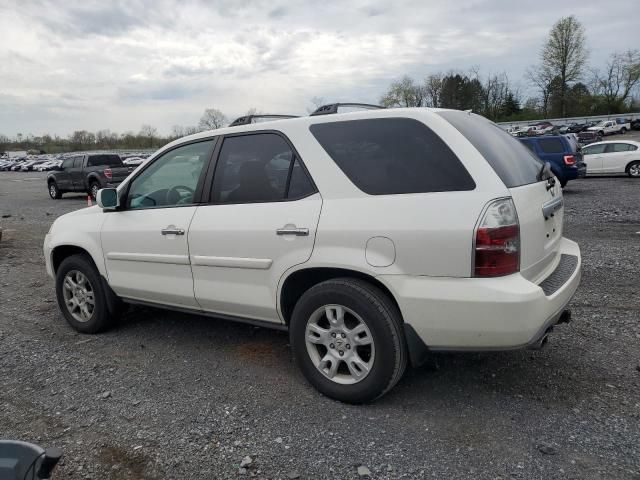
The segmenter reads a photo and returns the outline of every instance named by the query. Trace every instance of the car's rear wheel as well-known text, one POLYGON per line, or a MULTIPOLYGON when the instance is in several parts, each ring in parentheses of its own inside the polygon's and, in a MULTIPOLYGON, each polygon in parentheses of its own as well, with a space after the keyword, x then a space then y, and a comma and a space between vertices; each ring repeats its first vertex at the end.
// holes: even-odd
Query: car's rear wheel
POLYGON ((635 178, 640 178, 640 161, 634 161, 629 164, 627 168, 627 172, 630 177, 635 178))
POLYGON ((76 330, 83 333, 97 333, 111 327, 115 320, 109 311, 105 292, 101 282, 99 273, 91 260, 85 255, 72 255, 63 260, 56 272, 56 290, 58 305, 68 323, 76 330))
POLYGON ((48 190, 49 194, 52 199, 60 199, 62 195, 55 182, 50 182, 48 185, 48 190))
POLYGON ((342 278, 323 282, 306 291, 294 307, 290 328, 291 343, 296 360, 307 380, 322 393, 332 398, 349 403, 360 403, 372 401, 386 393, 398 382, 404 372, 407 362, 407 353, 402 328, 402 319, 398 309, 388 296, 377 287, 358 279, 342 278))
POLYGON ((89 193, 94 201, 95 199, 96 201, 98 191, 100 190, 100 187, 98 183, 97 182, 93 182, 90 184, 90 188, 89 193))

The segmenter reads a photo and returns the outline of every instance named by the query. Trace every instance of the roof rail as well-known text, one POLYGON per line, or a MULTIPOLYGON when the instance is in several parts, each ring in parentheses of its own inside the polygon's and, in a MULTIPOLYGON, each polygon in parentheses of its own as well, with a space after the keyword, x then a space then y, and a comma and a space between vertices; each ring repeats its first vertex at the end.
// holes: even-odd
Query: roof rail
POLYGON ((257 118, 279 119, 296 118, 299 116, 291 115, 286 115, 264 114, 257 114, 255 115, 248 115, 237 118, 233 122, 229 124, 229 127, 243 125, 254 123, 256 122, 252 121, 257 118))
POLYGON ((384 109, 387 107, 376 105, 360 103, 336 103, 334 104, 329 104, 318 107, 314 112, 310 114, 311 116, 331 114, 335 114, 338 113, 338 107, 358 107, 366 109, 384 109))

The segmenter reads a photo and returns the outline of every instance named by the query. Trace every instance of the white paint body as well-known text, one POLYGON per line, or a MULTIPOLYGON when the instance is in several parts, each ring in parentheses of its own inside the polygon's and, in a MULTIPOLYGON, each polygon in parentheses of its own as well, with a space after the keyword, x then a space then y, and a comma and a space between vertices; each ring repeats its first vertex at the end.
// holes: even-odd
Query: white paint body
MULTIPOLYGON (((410 324, 426 344, 432 348, 469 349, 515 348, 526 345, 565 307, 580 282, 580 264, 570 279, 554 295, 546 296, 538 284, 555 269, 563 253, 580 256, 578 245, 562 236, 562 209, 551 222, 543 220, 541 204, 563 194, 558 186, 550 193, 541 182, 509 190, 474 146, 448 122, 430 109, 394 109, 302 118, 219 129, 178 140, 158 151, 148 162, 184 141, 246 131, 276 130, 284 134, 295 147, 320 192, 298 201, 233 205, 207 205, 151 210, 104 212, 95 207, 64 215, 55 222, 44 242, 48 273, 53 276, 52 250, 60 245, 73 245, 86 249, 114 291, 124 298, 281 324, 285 322, 280 304, 282 286, 287 277, 296 271, 317 267, 339 268, 367 274, 385 285, 398 303, 405 323, 410 324), (427 125, 452 149, 476 183, 476 189, 468 191, 371 196, 355 187, 310 133, 309 126, 316 123, 383 117, 413 118, 427 125), (521 232, 521 272, 498 278, 472 278, 474 228, 486 204, 500 197, 512 197, 517 209, 521 232), (277 236, 274 230, 285 227, 309 228, 309 236, 277 236), (185 229, 185 236, 162 236, 160 230, 169 226, 185 229)), ((134 173, 118 189, 125 188, 134 173)))

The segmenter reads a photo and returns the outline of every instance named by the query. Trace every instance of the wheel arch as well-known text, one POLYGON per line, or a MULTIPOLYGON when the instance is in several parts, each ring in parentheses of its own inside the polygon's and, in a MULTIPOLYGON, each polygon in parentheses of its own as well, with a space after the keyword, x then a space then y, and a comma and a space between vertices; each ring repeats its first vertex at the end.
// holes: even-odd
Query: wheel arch
POLYGON ((635 159, 637 160, 632 160, 628 162, 624 169, 625 173, 629 173, 629 172, 631 165, 636 163, 640 162, 640 159, 635 159))
POLYGON ((53 248, 51 252, 51 264, 54 275, 56 273, 61 263, 67 258, 73 255, 81 254, 87 256, 92 262, 100 272, 100 270, 93 257, 90 252, 86 249, 82 247, 75 245, 64 244, 53 248))
POLYGON ((302 295, 310 288, 324 281, 337 278, 352 278, 365 281, 375 286, 385 293, 398 309, 402 317, 401 309, 395 297, 392 292, 385 284, 369 273, 348 268, 328 267, 307 267, 291 272, 281 283, 278 299, 278 306, 283 319, 286 325, 288 325, 295 305, 302 295))

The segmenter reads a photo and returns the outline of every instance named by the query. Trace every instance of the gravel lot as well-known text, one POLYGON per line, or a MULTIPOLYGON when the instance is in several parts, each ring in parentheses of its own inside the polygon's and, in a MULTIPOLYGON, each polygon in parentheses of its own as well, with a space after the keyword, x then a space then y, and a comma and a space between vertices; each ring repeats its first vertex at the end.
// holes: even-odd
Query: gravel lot
POLYGON ((86 197, 68 195, 57 201, 49 200, 43 174, 2 172, 0 176, 0 226, 5 230, 0 246, 0 437, 17 438, 63 449, 66 455, 55 477, 68 479, 261 478, 357 478, 368 471, 371 478, 506 479, 513 478, 640 479, 640 189, 640 182, 625 177, 576 180, 566 188, 566 236, 580 242, 584 261, 583 282, 572 303, 573 323, 557 328, 545 350, 504 353, 438 355, 432 365, 409 371, 395 389, 372 406, 348 406, 324 398, 307 384, 293 363, 284 333, 200 317, 143 308, 132 309, 117 329, 98 336, 83 336, 73 332, 56 309, 53 282, 45 275, 42 240, 55 216, 86 206, 86 197))

